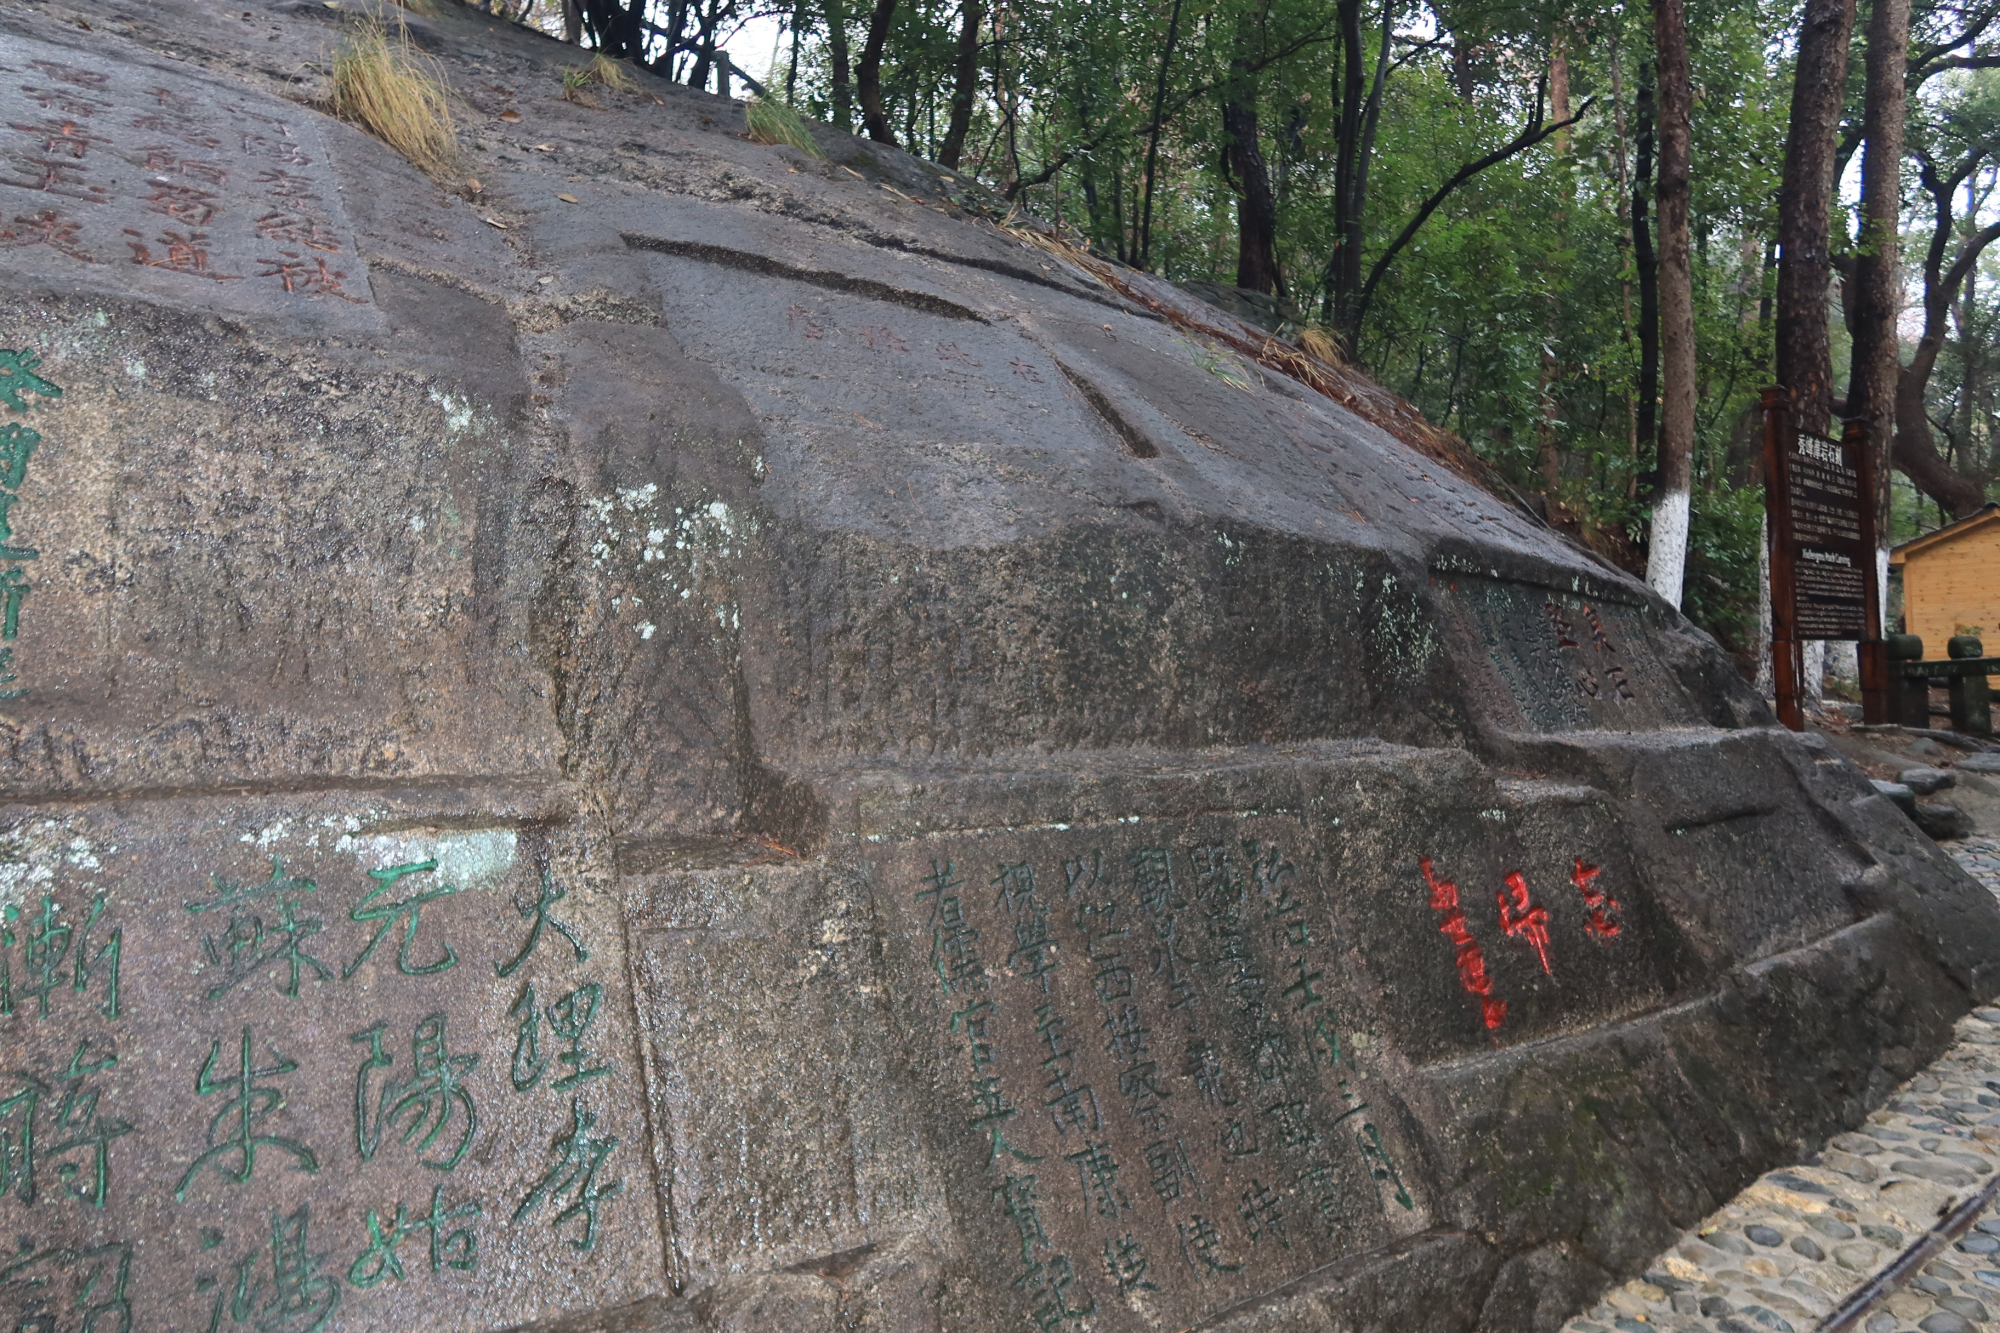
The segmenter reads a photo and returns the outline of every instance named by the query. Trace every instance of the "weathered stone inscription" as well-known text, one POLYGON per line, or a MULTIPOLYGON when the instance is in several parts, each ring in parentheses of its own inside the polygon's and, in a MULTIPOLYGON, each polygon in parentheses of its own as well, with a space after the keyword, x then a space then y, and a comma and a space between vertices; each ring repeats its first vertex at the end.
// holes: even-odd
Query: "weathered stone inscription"
POLYGON ((18 541, 14 529, 14 507, 27 474, 27 464, 42 439, 41 433, 16 418, 61 398, 62 388, 38 373, 40 357, 34 350, 0 348, 0 401, 7 419, 0 419, 0 700, 25 698, 29 690, 20 685, 13 647, 19 633, 22 604, 30 583, 26 566, 39 558, 39 551, 18 541))
POLYGON ((0 830, 0 1034, 11 1057, 0 1083, 0 1222, 14 1249, 0 1258, 0 1320, 49 1333, 130 1328, 309 1330, 414 1326, 480 1330, 650 1294, 663 1272, 647 1154, 615 908, 577 894, 560 849, 507 826, 451 832, 329 797, 273 806, 188 802, 137 814, 120 809, 51 818, 17 811, 0 830))
POLYGON ((1483 647, 1528 727, 1536 731, 1649 729, 1689 721, 1684 693, 1659 666, 1649 640, 1644 609, 1627 593, 1577 580, 1578 588, 1566 590, 1504 580, 1491 572, 1469 572, 1452 561, 1441 561, 1432 574, 1433 585, 1445 591, 1483 647))
POLYGON ((367 280, 314 127, 279 104, 237 92, 227 94, 191 79, 109 63, 51 44, 10 36, 0 40, 0 263, 198 301, 205 307, 282 309, 325 316, 372 306, 367 280))
POLYGON ((1148 1319, 1177 1325, 1422 1223, 1423 1207, 1403 1174, 1392 1109, 1372 1104, 1379 1084, 1357 1060, 1348 999, 1312 861, 1300 859, 1296 825, 1233 819, 1174 829, 1059 834, 942 846, 911 865, 900 892, 914 963, 933 979, 938 1071, 961 1119, 954 1171, 963 1205, 1005 1261, 993 1285, 1018 1303, 1022 1324, 1039 1329, 1136 1327, 1148 1319))

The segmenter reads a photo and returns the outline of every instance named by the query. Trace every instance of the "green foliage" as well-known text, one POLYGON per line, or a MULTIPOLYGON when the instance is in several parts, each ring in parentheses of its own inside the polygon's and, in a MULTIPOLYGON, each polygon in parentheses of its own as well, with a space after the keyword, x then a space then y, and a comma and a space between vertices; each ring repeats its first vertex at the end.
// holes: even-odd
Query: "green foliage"
POLYGON ((770 145, 785 144, 813 158, 823 156, 805 123, 796 111, 779 101, 763 98, 753 98, 745 107, 748 136, 753 142, 770 145))

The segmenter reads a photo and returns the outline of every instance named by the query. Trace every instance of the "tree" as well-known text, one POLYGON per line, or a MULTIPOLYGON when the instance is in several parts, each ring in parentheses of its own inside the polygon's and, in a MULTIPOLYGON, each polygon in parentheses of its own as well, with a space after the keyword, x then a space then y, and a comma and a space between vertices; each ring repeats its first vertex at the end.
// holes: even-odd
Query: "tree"
POLYGON ((1658 89, 1659 155, 1657 188, 1662 392, 1659 480, 1648 547, 1647 581, 1676 608, 1682 601, 1690 520, 1695 419, 1698 397, 1690 224, 1692 85, 1683 0, 1654 0, 1658 89))
POLYGON ((884 112, 881 85, 881 66, 891 23, 896 10, 896 0, 876 0, 868 30, 861 61, 856 72, 856 84, 866 130, 870 137, 878 142, 895 146, 896 139, 884 112))
POLYGON ((979 0, 962 0, 961 25, 957 41, 948 127, 938 153, 938 162, 953 171, 959 168, 977 94, 979 36, 984 10, 979 0))
POLYGON ((1902 303, 1899 242, 1902 207, 1901 171, 1904 143, 1910 0, 1874 0, 1867 33, 1862 216, 1848 307, 1853 340, 1846 407, 1849 420, 1860 419, 1866 428, 1867 467, 1878 482, 1876 526, 1878 544, 1885 550, 1889 544, 1888 464, 1895 427, 1900 367, 1898 321, 1902 303))
POLYGON ((1487 169, 1512 159, 1581 120, 1593 104, 1587 100, 1571 118, 1553 123, 1545 121, 1546 77, 1537 86, 1532 111, 1526 125, 1513 138, 1491 152, 1461 165, 1454 174, 1422 203, 1397 236, 1378 257, 1351 303, 1351 322, 1344 330, 1351 346, 1358 345, 1363 324, 1375 292, 1398 255, 1410 244, 1425 224, 1450 196, 1487 169))
POLYGON ((1796 427, 1824 434, 1832 414, 1831 354, 1827 315, 1832 268, 1829 245, 1830 214, 1835 180, 1834 161, 1845 87, 1849 43, 1854 16, 1854 0, 1807 0, 1799 41, 1780 203, 1780 265, 1775 328, 1775 365, 1778 381, 1788 392, 1796 427))
MULTIPOLYGON (((1932 204, 1931 234, 1924 261, 1924 326, 1909 363, 1900 373, 1894 409, 1896 425, 1892 459, 1920 489, 1955 517, 1969 513, 1985 503, 1984 485, 1960 475, 1937 453, 1925 395, 1948 334, 1953 303, 1970 279, 1985 249, 2000 237, 2000 221, 1962 231, 1955 210, 1956 191, 1970 180, 2000 142, 2000 123, 1995 123, 1969 142, 1951 168, 1941 171, 1933 157, 1934 147, 1921 141, 1911 147, 1919 167, 1919 179, 1932 204)), ((1966 107, 1971 122, 1982 108, 1966 107)))
POLYGON ((1237 52, 1232 56, 1227 80, 1222 89, 1221 110, 1224 141, 1224 177, 1237 193, 1239 235, 1236 286, 1269 294, 1283 294, 1284 286, 1276 254, 1276 205, 1268 169, 1260 146, 1258 111, 1259 84, 1252 66, 1260 15, 1245 14, 1240 21, 1237 52))
POLYGON ((830 80, 833 124, 844 132, 852 130, 852 105, 848 40, 843 0, 825 0, 828 41, 831 58, 830 80))
POLYGON ((1657 418, 1659 399, 1659 312, 1658 269, 1648 208, 1652 187, 1654 138, 1654 94, 1651 65, 1642 65, 1635 105, 1635 167, 1631 198, 1631 231, 1634 270, 1640 296, 1636 334, 1639 358, 1637 365, 1635 443, 1631 492, 1636 485, 1640 451, 1655 446, 1658 437, 1657 418))
POLYGON ((1332 322, 1346 333, 1351 343, 1358 334, 1359 322, 1356 305, 1362 288, 1368 182, 1385 88, 1392 68, 1394 5, 1384 0, 1373 79, 1363 99, 1363 41, 1360 0, 1340 0, 1337 8, 1342 48, 1333 206, 1334 242, 1326 268, 1326 308, 1332 322))

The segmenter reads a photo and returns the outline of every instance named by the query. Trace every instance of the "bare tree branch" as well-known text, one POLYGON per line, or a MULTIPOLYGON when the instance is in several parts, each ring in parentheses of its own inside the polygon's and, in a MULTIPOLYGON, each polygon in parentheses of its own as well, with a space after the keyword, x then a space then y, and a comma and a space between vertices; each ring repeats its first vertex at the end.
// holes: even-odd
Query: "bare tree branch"
POLYGON ((1570 118, 1554 124, 1544 124, 1544 101, 1547 80, 1545 76, 1537 85, 1535 110, 1527 125, 1510 141, 1487 155, 1461 166, 1449 180, 1428 198, 1404 229, 1375 262, 1358 300, 1354 323, 1357 335, 1362 326, 1375 290, 1396 256, 1415 236, 1429 218, 1453 192, 1485 170, 1537 145, 1554 134, 1579 122, 1591 108, 1595 99, 1588 99, 1570 118))

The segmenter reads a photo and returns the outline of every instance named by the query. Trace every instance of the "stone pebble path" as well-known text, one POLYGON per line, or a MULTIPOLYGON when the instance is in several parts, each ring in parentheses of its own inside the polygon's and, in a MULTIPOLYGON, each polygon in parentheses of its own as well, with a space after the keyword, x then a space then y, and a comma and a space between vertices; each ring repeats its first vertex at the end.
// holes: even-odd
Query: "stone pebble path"
MULTIPOLYGON (((1644 1278, 1613 1289, 1591 1310, 1565 1324, 1563 1333, 1806 1333, 1934 1223, 1941 1205, 1983 1182, 2000 1164, 2000 1008, 1986 1008, 1959 1021, 1956 1041, 1934 1064, 1908 1081, 1858 1130, 1832 1138, 1815 1163, 1768 1172, 1659 1257, 1644 1278)), ((1860 1324, 1867 1333, 1970 1333, 2000 1329, 2000 1209, 1998 1205, 1939 1259, 1884 1300, 1860 1324)), ((2000 840, 1979 838, 1947 844, 1947 850, 2000 899, 2000 840)))

